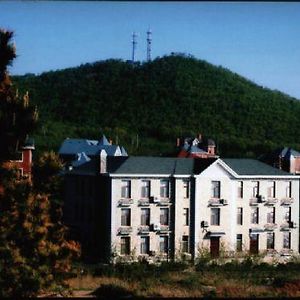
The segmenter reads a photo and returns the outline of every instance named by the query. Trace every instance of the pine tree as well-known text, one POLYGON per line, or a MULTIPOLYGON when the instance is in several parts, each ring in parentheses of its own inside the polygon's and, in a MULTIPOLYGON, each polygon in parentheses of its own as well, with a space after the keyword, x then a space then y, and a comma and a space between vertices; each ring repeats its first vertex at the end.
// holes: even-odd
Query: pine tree
POLYGON ((35 176, 41 180, 31 181, 30 178, 19 178, 16 171, 10 161, 22 145, 27 135, 33 131, 37 121, 37 109, 30 105, 28 93, 20 99, 18 92, 14 90, 7 69, 15 57, 15 49, 11 42, 13 36, 12 32, 0 30, 0 146, 0 267, 0 297, 35 296, 42 290, 50 288, 54 286, 64 288, 66 287, 64 280, 66 272, 71 269, 71 260, 79 254, 79 247, 75 242, 66 240, 67 232, 61 221, 61 201, 58 201, 59 181, 54 174, 61 167, 52 155, 45 154, 47 164, 40 162, 37 166, 35 176), (43 180, 52 183, 47 185, 43 184, 43 180), (54 188, 54 196, 50 193, 54 188), (48 169, 49 173, 44 171, 48 169))

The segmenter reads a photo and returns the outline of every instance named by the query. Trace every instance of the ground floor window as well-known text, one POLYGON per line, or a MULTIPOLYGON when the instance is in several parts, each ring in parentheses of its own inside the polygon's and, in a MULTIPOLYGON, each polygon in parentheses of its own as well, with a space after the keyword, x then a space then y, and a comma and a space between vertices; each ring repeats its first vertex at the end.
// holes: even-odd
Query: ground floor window
POLYGON ((242 234, 237 234, 236 241, 236 251, 240 252, 241 250, 242 252, 242 234))
POLYGON ((189 236, 185 235, 183 236, 182 237, 182 252, 185 253, 189 253, 189 236))
POLYGON ((140 249, 140 253, 143 254, 149 254, 149 236, 144 236, 142 237, 141 238, 140 249))
POLYGON ((168 253, 168 236, 160 236, 160 252, 163 253, 168 253))
POLYGON ((130 237, 121 237, 121 255, 129 255, 130 253, 130 237))
POLYGON ((267 249, 274 249, 274 233, 267 233, 267 249))

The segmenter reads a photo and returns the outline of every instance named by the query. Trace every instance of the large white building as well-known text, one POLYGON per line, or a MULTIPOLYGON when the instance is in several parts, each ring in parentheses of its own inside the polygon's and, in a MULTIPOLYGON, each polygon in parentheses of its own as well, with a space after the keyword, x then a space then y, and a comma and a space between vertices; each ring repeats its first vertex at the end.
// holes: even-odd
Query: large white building
POLYGON ((145 157, 108 157, 100 154, 99 160, 90 161, 68 172, 66 176, 67 183, 65 212, 66 222, 71 225, 86 249, 93 249, 92 254, 100 259, 120 258, 125 260, 142 258, 154 260, 177 258, 184 256, 194 258, 204 249, 209 250, 212 256, 218 256, 221 250, 233 253, 237 251, 248 251, 252 253, 269 252, 285 255, 299 252, 299 230, 297 225, 299 220, 299 177, 277 169, 256 160, 248 159, 208 159, 145 157))

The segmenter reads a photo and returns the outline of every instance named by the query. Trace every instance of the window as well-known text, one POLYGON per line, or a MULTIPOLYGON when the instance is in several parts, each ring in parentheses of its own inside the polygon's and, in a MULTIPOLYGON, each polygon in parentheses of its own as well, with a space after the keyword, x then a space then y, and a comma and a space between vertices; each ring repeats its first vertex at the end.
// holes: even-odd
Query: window
POLYGON ((169 198, 169 181, 167 180, 161 180, 160 183, 160 197, 163 198, 169 198))
POLYGON ((184 218, 184 225, 187 226, 189 225, 189 208, 184 208, 183 211, 184 209, 184 214, 183 212, 184 218))
POLYGON ((141 225, 148 226, 150 225, 150 209, 148 208, 142 208, 141 211, 141 225))
POLYGON ((131 184, 130 180, 122 180, 121 191, 121 197, 124 198, 130 198, 131 196, 131 184))
POLYGON ((288 223, 291 222, 291 207, 287 207, 289 208, 285 208, 284 221, 288 223))
POLYGON ((268 197, 271 198, 275 198, 276 194, 276 185, 275 181, 273 181, 269 183, 268 192, 268 197))
POLYGON ((267 214, 267 223, 275 223, 275 207, 271 208, 270 208, 267 214))
POLYGON ((220 225, 220 208, 211 208, 211 225, 220 225))
POLYGON ((242 252, 242 234, 237 234, 236 239, 236 251, 240 252, 241 250, 242 252))
POLYGON ((290 249, 291 247, 291 233, 289 232, 283 232, 283 248, 286 249, 290 249))
POLYGON ((237 224, 239 225, 243 225, 243 209, 242 207, 238 207, 237 210, 237 224))
POLYGON ((274 249, 274 233, 267 233, 267 249, 274 249))
POLYGON ((163 225, 169 225, 169 209, 167 208, 161 208, 160 211, 160 224, 163 225))
POLYGON ((185 235, 183 236, 182 237, 182 252, 185 253, 189 253, 189 236, 185 235))
POLYGON ((211 190, 212 188, 211 192, 211 196, 214 198, 220 198, 220 181, 212 181, 211 190))
POLYGON ((291 198, 292 196, 292 182, 290 181, 287 182, 286 192, 286 196, 287 198, 291 198))
POLYGON ((121 255, 129 255, 130 253, 130 237, 121 237, 121 255))
POLYGON ((188 180, 184 180, 183 183, 184 194, 184 198, 189 198, 190 182, 188 180))
POLYGON ((141 195, 142 198, 149 198, 150 196, 150 180, 142 180, 141 195))
POLYGON ((238 198, 243 198, 243 183, 244 182, 240 181, 238 183, 238 198))
POLYGON ((259 224, 259 209, 258 207, 254 207, 253 209, 252 207, 251 214, 251 223, 254 224, 259 224))
POLYGON ((141 238, 140 249, 140 253, 143 254, 149 254, 149 236, 144 236, 142 237, 141 238))
POLYGON ((127 209, 122 209, 121 212, 121 226, 130 226, 131 224, 131 213, 130 209, 125 208, 127 209))
POLYGON ((160 252, 163 253, 168 253, 168 236, 160 236, 160 252))
POLYGON ((259 194, 259 181, 254 181, 253 184, 254 184, 253 189, 252 195, 253 197, 257 197, 259 194))

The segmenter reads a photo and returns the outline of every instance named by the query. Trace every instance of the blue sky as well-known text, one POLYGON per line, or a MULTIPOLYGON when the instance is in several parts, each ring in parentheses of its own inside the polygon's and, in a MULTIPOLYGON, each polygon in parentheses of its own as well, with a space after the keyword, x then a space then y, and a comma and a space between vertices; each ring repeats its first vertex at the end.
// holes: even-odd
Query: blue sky
POLYGON ((10 70, 12 74, 41 73, 45 71, 61 69, 99 60, 118 58, 126 60, 131 58, 131 35, 133 31, 138 33, 136 59, 142 61, 146 60, 146 31, 150 27, 153 33, 152 50, 152 58, 176 52, 183 52, 205 60, 215 65, 221 65, 263 86, 282 91, 300 100, 300 3, 260 2, 253 3, 239 2, 153 2, 51 1, 0 1, 0 27, 14 30, 18 56, 10 70))

